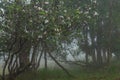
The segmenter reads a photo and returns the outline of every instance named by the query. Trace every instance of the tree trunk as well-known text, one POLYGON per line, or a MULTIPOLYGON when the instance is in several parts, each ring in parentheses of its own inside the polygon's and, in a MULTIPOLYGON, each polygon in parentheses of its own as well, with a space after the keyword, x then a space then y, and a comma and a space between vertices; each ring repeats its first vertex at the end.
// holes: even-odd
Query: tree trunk
POLYGON ((103 61, 102 63, 102 58, 101 49, 99 48, 97 48, 97 59, 98 65, 102 65, 103 61))
POLYGON ((107 61, 107 56, 106 51, 107 50, 103 49, 103 60, 105 64, 107 61))
POLYGON ((107 53, 107 58, 108 56, 107 61, 108 65, 109 64, 111 60, 112 56, 112 54, 110 50, 110 48, 108 48, 107 53))
POLYGON ((94 64, 96 64, 96 58, 95 49, 92 49, 92 59, 94 64))
POLYGON ((57 65, 63 69, 63 71, 65 71, 70 77, 74 77, 61 65, 51 54, 50 52, 49 55, 57 65))
POLYGON ((86 64, 90 63, 89 62, 88 56, 89 57, 88 53, 87 52, 85 56, 86 60, 86 64))
POLYGON ((19 58, 20 68, 23 68, 30 63, 29 56, 30 55, 31 43, 28 41, 27 41, 21 51, 19 55, 19 58))
POLYGON ((46 50, 44 54, 45 66, 46 71, 47 69, 47 55, 46 50))

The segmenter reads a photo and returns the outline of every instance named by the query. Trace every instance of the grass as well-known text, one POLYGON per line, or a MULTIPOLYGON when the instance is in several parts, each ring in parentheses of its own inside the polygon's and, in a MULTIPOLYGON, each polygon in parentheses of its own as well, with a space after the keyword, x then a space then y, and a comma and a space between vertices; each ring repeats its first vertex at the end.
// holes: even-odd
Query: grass
POLYGON ((36 71, 31 72, 27 73, 29 72, 23 74, 16 78, 18 79, 15 80, 70 80, 70 77, 66 75, 68 74, 66 74, 62 71, 60 69, 48 70, 42 69, 40 70, 36 72, 36 71))
POLYGON ((120 80, 120 72, 119 67, 120 67, 117 63, 116 65, 111 65, 108 67, 106 67, 98 69, 84 68, 74 69, 69 72, 75 76, 75 78, 72 78, 67 75, 63 71, 59 69, 49 70, 46 71, 45 69, 42 69, 36 72, 37 71, 29 72, 25 73, 20 75, 21 76, 18 76, 16 80, 120 80))

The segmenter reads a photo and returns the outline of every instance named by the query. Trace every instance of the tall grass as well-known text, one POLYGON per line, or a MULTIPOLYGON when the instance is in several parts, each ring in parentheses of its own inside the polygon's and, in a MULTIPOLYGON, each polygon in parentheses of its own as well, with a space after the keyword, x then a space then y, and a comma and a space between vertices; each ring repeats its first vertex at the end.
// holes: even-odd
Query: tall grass
POLYGON ((24 73, 19 76, 18 76, 16 80, 70 80, 70 77, 65 73, 61 70, 59 69, 49 70, 51 69, 45 70, 46 69, 42 69, 38 71, 34 71, 30 72, 32 71, 25 73, 24 73))
POLYGON ((50 70, 52 69, 44 70, 46 69, 41 69, 38 71, 27 72, 22 74, 15 79, 18 80, 120 80, 120 71, 119 67, 120 69, 120 64, 115 64, 113 65, 113 64, 99 69, 95 69, 87 68, 88 69, 84 68, 79 68, 75 69, 77 68, 71 70, 70 72, 76 77, 74 78, 72 78, 70 77, 60 69, 54 69, 50 70))

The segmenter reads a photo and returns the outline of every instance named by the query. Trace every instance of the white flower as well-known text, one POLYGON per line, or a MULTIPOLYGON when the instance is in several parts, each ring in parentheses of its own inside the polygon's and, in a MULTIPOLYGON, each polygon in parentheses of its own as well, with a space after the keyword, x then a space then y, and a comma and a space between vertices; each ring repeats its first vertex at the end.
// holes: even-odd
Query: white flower
POLYGON ((39 34, 38 38, 42 38, 44 36, 40 35, 39 34))
POLYGON ((45 4, 49 4, 49 2, 45 2, 45 4))
POLYGON ((65 14, 67 11, 68 10, 64 10, 65 14))
POLYGON ((25 30, 26 33, 29 33, 28 30, 25 30))
POLYGON ((86 11, 85 14, 88 14, 90 12, 86 11))
POLYGON ((70 20, 70 17, 67 17, 68 20, 70 20))
POLYGON ((24 8, 22 11, 25 12, 24 8))
POLYGON ((61 15, 62 16, 58 16, 63 19, 65 17, 61 15))
POLYGON ((43 8, 39 7, 38 6, 38 10, 43 10, 43 8))
POLYGON ((34 8, 37 8, 37 6, 34 6, 34 8))
POLYGON ((91 10, 91 7, 89 7, 89 10, 91 10))
POLYGON ((42 34, 46 35, 48 33, 46 31, 42 34))
POLYGON ((96 2, 98 1, 94 0, 93 3, 98 3, 96 2))
POLYGON ((32 20, 29 21, 32 22, 32 20))
POLYGON ((64 4, 64 1, 60 1, 60 4, 64 4))
POLYGON ((56 28, 55 31, 59 32, 59 30, 60 29, 56 28))
POLYGON ((99 15, 96 11, 94 14, 95 16, 99 15))
POLYGON ((69 23, 69 27, 73 24, 69 23))
POLYGON ((45 21, 45 25, 46 24, 50 21, 46 19, 45 21))
POLYGON ((89 19, 91 19, 91 16, 88 16, 89 19))
POLYGON ((48 13, 48 11, 44 11, 47 13, 48 13))

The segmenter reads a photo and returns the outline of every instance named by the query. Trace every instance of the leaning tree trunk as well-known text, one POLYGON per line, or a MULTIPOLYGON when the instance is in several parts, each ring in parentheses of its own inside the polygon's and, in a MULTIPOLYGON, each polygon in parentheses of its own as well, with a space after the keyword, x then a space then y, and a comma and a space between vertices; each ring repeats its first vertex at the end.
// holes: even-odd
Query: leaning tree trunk
POLYGON ((48 54, 55 63, 65 72, 66 72, 67 75, 71 77, 72 77, 74 76, 70 74, 67 69, 62 66, 51 53, 51 50, 50 49, 44 41, 44 44, 48 54))

